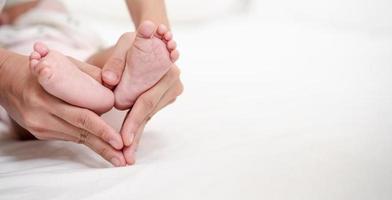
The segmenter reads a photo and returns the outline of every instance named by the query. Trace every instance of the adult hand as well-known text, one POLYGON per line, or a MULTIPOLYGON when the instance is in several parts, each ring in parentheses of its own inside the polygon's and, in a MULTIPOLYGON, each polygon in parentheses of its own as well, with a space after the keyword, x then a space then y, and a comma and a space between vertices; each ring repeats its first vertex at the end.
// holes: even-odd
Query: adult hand
POLYGON ((102 69, 102 80, 104 85, 111 89, 112 89, 120 82, 122 75, 124 69, 126 65, 126 59, 128 50, 130 49, 134 41, 135 37, 135 33, 128 32, 121 35, 115 46, 110 49, 110 55, 102 69))
POLYGON ((155 86, 144 93, 137 99, 131 110, 127 114, 124 122, 120 132, 123 138, 127 138, 130 140, 128 142, 124 141, 124 145, 126 143, 130 144, 130 146, 125 146, 123 152, 126 160, 128 164, 135 164, 135 152, 139 144, 145 126, 150 119, 159 111, 168 105, 174 102, 178 96, 182 94, 183 90, 183 85, 180 79, 180 71, 177 66, 173 66, 170 70, 155 86))
MULTIPOLYGON (((86 109, 81 108, 70 105, 46 93, 39 84, 34 76, 30 73, 29 66, 29 59, 23 56, 12 54, 2 64, 0 71, 0 103, 7 111, 10 116, 20 125, 31 133, 37 138, 43 140, 62 140, 82 143, 90 148, 107 160, 111 162, 114 166, 121 166, 125 165, 125 160, 121 150, 123 147, 121 136, 115 132, 115 130, 108 125, 95 113, 86 109)), ((94 67, 84 65, 82 71, 95 75, 100 74, 99 68, 94 70, 94 67)))
MULTIPOLYGON (((121 133, 125 146, 123 151, 127 164, 134 164, 135 160, 134 153, 138 145, 145 126, 149 119, 160 110, 166 106, 174 102, 176 99, 183 91, 183 86, 180 79, 180 71, 177 66, 173 66, 155 86, 142 94, 136 101, 132 108, 128 113, 124 121, 123 126, 121 129, 121 133)), ((132 45, 134 38, 134 33, 125 33, 120 38, 114 48, 112 53, 104 67, 102 73, 102 78, 105 84, 112 88, 120 81, 121 76, 126 64, 126 55, 128 50, 132 45)))

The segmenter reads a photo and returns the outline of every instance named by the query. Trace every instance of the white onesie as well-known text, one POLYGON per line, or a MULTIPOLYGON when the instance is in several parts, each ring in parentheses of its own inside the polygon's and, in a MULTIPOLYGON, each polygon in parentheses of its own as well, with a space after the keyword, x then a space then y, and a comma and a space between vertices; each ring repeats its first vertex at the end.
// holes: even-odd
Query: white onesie
MULTIPOLYGON (((70 56, 83 61, 85 60, 102 46, 102 42, 95 32, 79 25, 77 20, 73 19, 67 12, 60 12, 44 8, 49 7, 44 4, 56 2, 62 5, 62 1, 50 0, 41 0, 39 5, 20 16, 12 25, 4 25, 0 26, 0 48, 6 49, 23 55, 28 55, 31 53, 33 45, 36 41, 40 41, 46 43, 49 48, 59 51, 66 55, 70 56)), ((0 138, 4 132, 11 132, 10 127, 10 120, 5 110, 0 105, 0 138)), ((0 0, 0 13, 3 8, 16 5, 17 4, 34 0, 0 0)))

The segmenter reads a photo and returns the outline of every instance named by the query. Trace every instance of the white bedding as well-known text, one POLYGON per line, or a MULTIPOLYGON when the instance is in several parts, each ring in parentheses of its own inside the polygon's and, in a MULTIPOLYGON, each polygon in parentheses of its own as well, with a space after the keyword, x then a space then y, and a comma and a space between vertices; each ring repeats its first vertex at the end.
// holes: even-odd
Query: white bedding
MULTIPOLYGON (((36 141, 22 142, 6 139, 0 140, 0 199, 224 199, 343 199, 367 199, 388 200, 392 198, 392 30, 387 22, 375 28, 373 23, 344 22, 343 26, 335 21, 310 21, 277 17, 267 17, 253 11, 247 15, 238 15, 185 26, 173 26, 182 54, 179 64, 185 86, 185 92, 177 102, 154 117, 146 130, 139 150, 137 165, 121 168, 114 168, 86 148, 76 144, 61 142, 36 141)), ((119 22, 116 28, 101 32, 107 41, 114 41, 123 28, 119 22)))

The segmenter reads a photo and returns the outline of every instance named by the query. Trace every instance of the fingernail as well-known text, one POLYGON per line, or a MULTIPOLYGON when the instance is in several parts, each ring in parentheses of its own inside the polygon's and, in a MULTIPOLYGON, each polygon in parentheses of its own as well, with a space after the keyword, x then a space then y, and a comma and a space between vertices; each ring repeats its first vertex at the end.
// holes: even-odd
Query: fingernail
POLYGON ((109 144, 115 148, 121 148, 121 144, 118 143, 118 142, 114 140, 110 140, 109 143, 109 144))
POLYGON ((114 156, 110 161, 113 165, 117 167, 121 165, 120 161, 116 158, 114 156))
POLYGON ((104 70, 103 75, 105 78, 107 80, 111 82, 113 82, 117 80, 117 76, 114 72, 107 70, 109 71, 105 71, 104 70))
POLYGON ((131 155, 127 155, 129 156, 127 160, 127 164, 129 165, 133 165, 137 162, 136 161, 134 157, 135 153, 133 151, 129 154, 131 155))
POLYGON ((129 142, 129 144, 133 144, 132 143, 134 139, 134 133, 130 133, 129 142))

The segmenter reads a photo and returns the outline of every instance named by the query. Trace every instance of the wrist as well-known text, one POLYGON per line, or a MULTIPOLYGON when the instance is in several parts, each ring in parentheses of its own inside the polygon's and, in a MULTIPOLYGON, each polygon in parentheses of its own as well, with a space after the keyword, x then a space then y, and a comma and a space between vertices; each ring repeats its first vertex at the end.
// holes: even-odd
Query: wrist
POLYGON ((25 56, 20 55, 0 48, 0 105, 4 105, 7 101, 7 97, 11 95, 17 90, 14 89, 18 87, 22 84, 28 79, 29 71, 28 67, 29 63, 29 59, 25 56))
POLYGON ((129 10, 134 23, 136 28, 140 25, 140 23, 146 20, 150 20, 156 24, 163 24, 170 28, 169 21, 167 15, 166 9, 165 2, 164 0, 127 0, 128 10, 129 10))
POLYGON ((7 59, 8 61, 11 55, 12 57, 12 53, 6 50, 0 48, 0 106, 2 103, 3 96, 5 93, 4 88, 6 80, 5 78, 7 75, 6 76, 7 70, 5 69, 7 66, 7 59))

